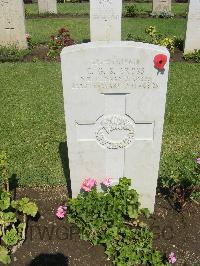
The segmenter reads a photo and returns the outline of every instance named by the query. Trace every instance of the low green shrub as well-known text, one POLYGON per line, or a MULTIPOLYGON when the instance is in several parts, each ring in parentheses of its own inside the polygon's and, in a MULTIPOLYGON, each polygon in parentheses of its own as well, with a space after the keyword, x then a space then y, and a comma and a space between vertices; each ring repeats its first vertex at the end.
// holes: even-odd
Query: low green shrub
POLYGON ((154 17, 159 18, 163 18, 168 19, 174 17, 174 14, 172 12, 168 11, 160 11, 162 12, 157 12, 151 13, 151 16, 154 17))
POLYGON ((126 6, 125 7, 125 16, 128 17, 135 17, 139 12, 139 11, 136 5, 135 4, 131 4, 126 6))
POLYGON ((181 51, 183 51, 184 47, 184 40, 180 38, 176 37, 174 37, 174 46, 180 50, 181 51))
POLYGON ((9 173, 6 155, 2 153, 0 156, 0 177, 1 181, 0 196, 0 243, 1 241, 0 250, 0 262, 4 264, 11 264, 11 254, 15 253, 18 248, 22 245, 25 240, 26 236, 26 229, 29 216, 35 217, 38 211, 38 207, 35 203, 30 201, 29 198, 24 198, 17 200, 13 199, 12 195, 9 190, 9 173))
POLYGON ((22 61, 25 55, 29 54, 30 52, 31 51, 27 49, 25 50, 19 50, 17 47, 13 46, 8 47, 0 46, 0 62, 11 62, 22 61))
POLYGON ((147 226, 142 220, 144 217, 148 217, 149 215, 148 209, 140 209, 140 204, 138 198, 138 193, 133 189, 129 189, 131 181, 125 177, 120 179, 119 184, 115 186, 108 187, 104 192, 97 192, 95 185, 90 192, 84 192, 79 194, 77 198, 69 199, 68 206, 68 221, 73 224, 76 224, 80 231, 80 235, 81 239, 88 240, 94 245, 101 244, 105 245, 105 252, 112 261, 114 265, 155 265, 160 266, 165 264, 162 260, 160 253, 152 248, 152 243, 153 235, 147 226))
POLYGON ((171 197, 178 208, 182 209, 186 202, 196 196, 198 197, 200 190, 200 163, 194 154, 188 153, 186 154, 174 154, 169 156, 171 157, 164 158, 163 165, 161 172, 161 176, 159 181, 161 189, 162 189, 171 197))
POLYGON ((195 49, 196 50, 192 53, 190 53, 184 54, 184 59, 187 61, 191 60, 197 62, 195 63, 200 63, 200 48, 199 50, 195 49))

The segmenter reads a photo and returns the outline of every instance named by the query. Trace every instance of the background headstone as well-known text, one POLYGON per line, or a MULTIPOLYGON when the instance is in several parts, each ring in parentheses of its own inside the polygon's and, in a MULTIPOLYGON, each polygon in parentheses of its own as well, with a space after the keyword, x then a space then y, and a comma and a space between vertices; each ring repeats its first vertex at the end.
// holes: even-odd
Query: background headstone
POLYGON ((162 12, 166 12, 171 13, 171 0, 153 0, 153 12, 151 13, 156 14, 160 14, 162 12))
POLYGON ((155 199, 159 165, 167 88, 169 53, 165 48, 148 44, 131 42, 93 42, 64 48, 61 54, 63 87, 64 91, 64 103, 67 133, 68 151, 71 181, 72 194, 75 198, 80 191, 80 186, 86 176, 94 177, 100 181, 104 177, 110 177, 114 180, 114 184, 118 183, 120 177, 125 176, 132 179, 132 186, 139 192, 142 205, 153 211, 155 199), (163 72, 159 72, 154 66, 154 57, 159 54, 167 55, 167 63, 163 72))
POLYGON ((185 53, 194 52, 195 49, 199 50, 200 48, 200 0, 190 0, 189 7, 188 20, 187 25, 186 38, 185 43, 185 47, 184 51, 185 53))
POLYGON ((57 14, 57 0, 38 0, 39 13, 52 13, 57 14))
POLYGON ((21 49, 23 49, 27 48, 27 43, 25 33, 25 26, 24 7, 23 0, 0 0, 0 45, 4 46, 8 46, 13 45, 21 49))
POLYGON ((117 41, 121 40, 121 27, 122 5, 122 0, 90 0, 90 31, 91 41, 117 41))

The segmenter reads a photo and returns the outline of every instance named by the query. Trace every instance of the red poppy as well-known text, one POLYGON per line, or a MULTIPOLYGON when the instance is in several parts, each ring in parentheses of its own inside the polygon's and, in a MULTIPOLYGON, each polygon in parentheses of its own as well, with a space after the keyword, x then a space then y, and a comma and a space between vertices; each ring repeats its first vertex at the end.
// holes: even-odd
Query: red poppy
POLYGON ((164 70, 164 67, 167 61, 167 56, 163 54, 159 54, 155 56, 154 59, 154 67, 159 70, 162 71, 164 70))

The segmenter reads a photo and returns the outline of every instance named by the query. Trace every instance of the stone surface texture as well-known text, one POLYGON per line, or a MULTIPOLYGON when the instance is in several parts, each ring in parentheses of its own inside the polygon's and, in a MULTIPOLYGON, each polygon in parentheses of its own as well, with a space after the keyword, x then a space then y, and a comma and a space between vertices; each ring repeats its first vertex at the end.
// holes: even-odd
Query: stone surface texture
POLYGON ((8 46, 12 45, 17 47, 21 49, 26 49, 27 47, 27 43, 25 33, 25 26, 24 7, 23 0, 0 0, 0 45, 3 46, 8 46))
POLYGON ((184 53, 194 52, 195 49, 199 50, 200 48, 200 0, 190 0, 188 18, 186 35, 185 46, 184 53))
POLYGON ((171 12, 171 0, 153 0, 153 12, 154 14, 158 14, 162 12, 171 12))
POLYGON ((122 0, 90 0, 90 31, 91 41, 120 41, 121 39, 121 28, 122 0))
POLYGON ((93 42, 64 48, 61 54, 62 75, 64 95, 64 103, 69 161, 72 193, 75 198, 79 192, 81 184, 86 177, 96 178, 99 182, 105 177, 112 177, 113 185, 118 183, 120 177, 125 176, 132 179, 132 186, 139 192, 142 205, 153 211, 154 207, 162 139, 168 76, 169 54, 165 48, 148 44, 132 42, 93 42), (158 71, 154 66, 154 57, 159 54, 164 54, 168 58, 164 71, 158 71))
POLYGON ((55 0, 38 0, 39 13, 52 13, 57 14, 57 1, 55 0))

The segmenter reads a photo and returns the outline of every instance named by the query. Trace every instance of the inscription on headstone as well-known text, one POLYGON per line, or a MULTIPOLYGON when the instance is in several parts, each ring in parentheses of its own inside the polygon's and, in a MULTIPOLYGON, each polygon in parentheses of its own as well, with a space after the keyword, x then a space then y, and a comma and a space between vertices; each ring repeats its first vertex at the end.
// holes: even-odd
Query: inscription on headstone
POLYGON ((27 48, 27 44, 25 34, 25 24, 24 9, 23 0, 0 0, 0 45, 4 46, 8 46, 13 45, 19 48, 23 49, 27 48))
POLYGON ((90 0, 90 31, 91 41, 117 41, 121 40, 121 24, 122 4, 122 0, 90 0))
POLYGON ((74 197, 79 193, 81 184, 84 178, 88 176, 94 177, 99 180, 106 176, 114 180, 114 184, 118 183, 120 177, 125 176, 133 179, 132 185, 140 194, 142 205, 153 212, 157 182, 164 117, 168 75, 169 52, 165 48, 141 43, 129 42, 97 42, 68 47, 63 50, 61 55, 64 96, 64 103, 67 132, 67 137, 72 193, 74 197), (159 54, 167 55, 167 63, 163 72, 159 72, 154 66, 154 57, 159 54))
POLYGON ((57 0, 38 0, 39 13, 52 13, 57 14, 57 0))
POLYGON ((199 50, 200 48, 200 0, 190 0, 188 18, 186 35, 185 46, 184 53, 194 52, 195 49, 199 50))

